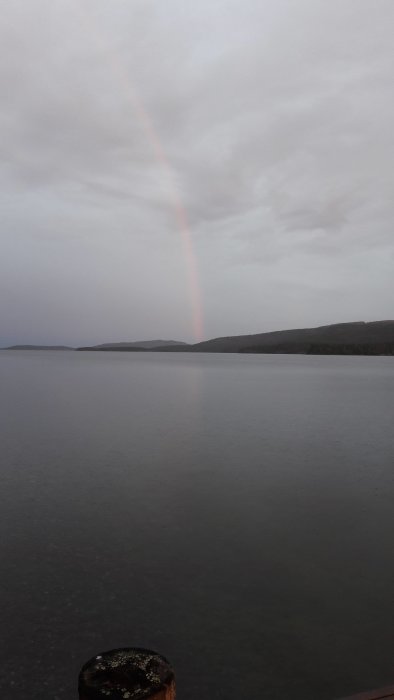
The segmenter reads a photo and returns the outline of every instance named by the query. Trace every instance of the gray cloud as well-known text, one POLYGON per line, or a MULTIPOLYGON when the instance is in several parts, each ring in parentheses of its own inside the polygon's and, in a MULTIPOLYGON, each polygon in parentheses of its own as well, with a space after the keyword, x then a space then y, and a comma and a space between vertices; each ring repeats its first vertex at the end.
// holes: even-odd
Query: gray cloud
POLYGON ((394 115, 392 26, 394 11, 392 0, 259 0, 203 2, 140 0, 133 2, 92 0, 4 0, 0 25, 0 178, 3 219, 0 282, 3 342, 91 342, 163 335, 192 340, 195 329, 195 292, 191 287, 191 262, 185 256, 185 232, 179 230, 180 203, 188 215, 208 336, 338 321, 390 317, 393 294, 393 119, 394 115))

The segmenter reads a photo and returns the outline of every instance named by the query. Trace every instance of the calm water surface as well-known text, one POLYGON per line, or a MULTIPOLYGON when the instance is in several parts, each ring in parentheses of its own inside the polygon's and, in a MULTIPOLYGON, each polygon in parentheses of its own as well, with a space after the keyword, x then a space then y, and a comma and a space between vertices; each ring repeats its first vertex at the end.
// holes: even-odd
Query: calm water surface
POLYGON ((170 658, 176 669, 180 700, 245 700, 249 698, 329 700, 367 688, 394 683, 394 358, 86 353, 0 352, 1 497, 1 626, 2 632, 0 696, 5 700, 76 700, 76 677, 83 662, 96 653, 114 647, 133 645, 152 647, 170 658))

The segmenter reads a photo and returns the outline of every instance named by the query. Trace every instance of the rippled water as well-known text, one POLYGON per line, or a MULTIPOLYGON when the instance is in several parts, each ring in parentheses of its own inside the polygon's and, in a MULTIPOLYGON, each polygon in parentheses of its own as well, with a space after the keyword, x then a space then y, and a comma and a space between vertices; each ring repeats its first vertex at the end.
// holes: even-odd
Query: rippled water
POLYGON ((1 487, 1 697, 8 700, 76 699, 76 677, 83 662, 96 653, 114 647, 131 645, 151 647, 169 657, 177 671, 178 697, 190 700, 246 700, 250 698, 327 700, 394 681, 394 358, 33 352, 0 352, 1 487))

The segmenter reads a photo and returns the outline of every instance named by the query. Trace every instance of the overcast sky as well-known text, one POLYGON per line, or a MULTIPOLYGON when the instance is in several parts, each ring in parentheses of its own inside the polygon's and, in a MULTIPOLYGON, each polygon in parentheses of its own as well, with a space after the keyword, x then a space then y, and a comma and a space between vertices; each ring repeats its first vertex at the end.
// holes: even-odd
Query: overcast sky
POLYGON ((1 245, 0 268, 0 345, 21 342, 79 344, 164 337, 184 340, 348 321, 394 318, 394 222, 393 171, 394 87, 394 0, 52 0, 0 0, 0 149, 1 245))

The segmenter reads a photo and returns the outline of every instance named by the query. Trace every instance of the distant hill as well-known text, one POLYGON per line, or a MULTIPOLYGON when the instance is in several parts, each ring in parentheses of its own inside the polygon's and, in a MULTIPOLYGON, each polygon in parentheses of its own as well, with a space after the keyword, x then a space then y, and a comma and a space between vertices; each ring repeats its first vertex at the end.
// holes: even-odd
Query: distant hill
POLYGON ((394 320, 385 321, 344 323, 313 328, 296 329, 249 335, 224 337, 202 342, 191 346, 190 350, 194 352, 273 353, 328 354, 337 354, 394 355, 394 320))
MULTIPOLYGON (((154 352, 191 352, 214 353, 264 353, 342 355, 394 355, 394 320, 383 320, 385 321, 343 323, 312 328, 293 329, 255 334, 221 337, 193 344, 170 340, 152 340, 111 343, 75 348, 79 351, 154 352)), ((69 346, 15 345, 5 349, 28 350, 74 350, 69 346)))
POLYGON ((11 350, 54 350, 60 351, 69 350, 73 350, 74 348, 67 346, 57 345, 53 346, 31 345, 15 345, 2 349, 11 350))
POLYGON ((129 351, 152 350, 164 347, 166 348, 181 347, 187 346, 187 344, 180 341, 168 340, 159 340, 137 341, 130 342, 110 343, 102 344, 94 346, 79 347, 77 350, 104 351, 129 351))

